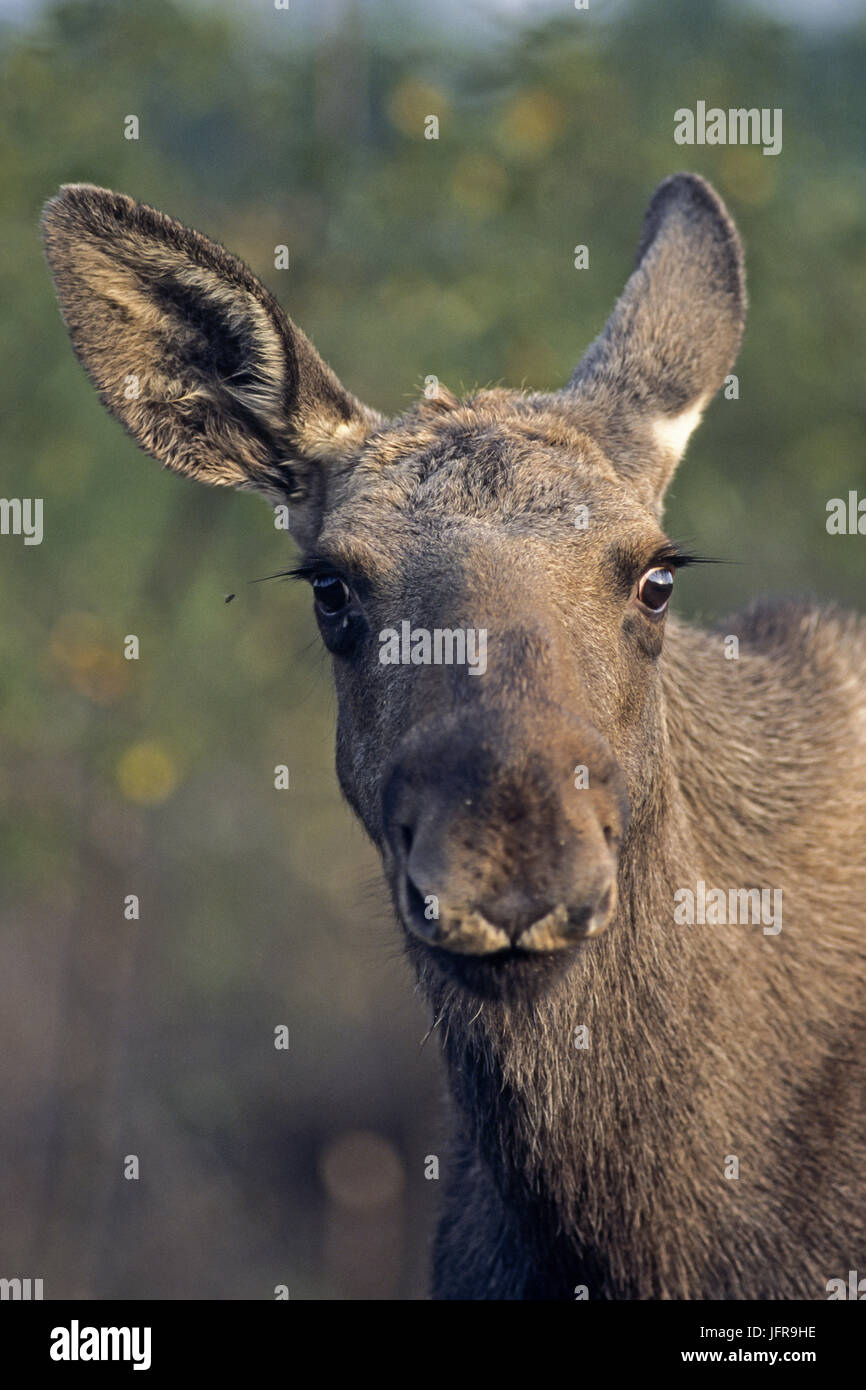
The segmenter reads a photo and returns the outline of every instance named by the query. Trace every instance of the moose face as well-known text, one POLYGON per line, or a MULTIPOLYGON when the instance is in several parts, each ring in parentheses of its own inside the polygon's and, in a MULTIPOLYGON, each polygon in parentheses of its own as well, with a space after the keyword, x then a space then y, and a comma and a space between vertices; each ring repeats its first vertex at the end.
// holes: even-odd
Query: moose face
POLYGON ((176 470, 209 482, 251 488, 290 506, 323 640, 332 655, 339 702, 337 764, 341 786, 381 853, 397 911, 417 962, 483 996, 546 987, 610 921, 616 908, 618 859, 625 834, 639 833, 666 737, 659 664, 675 570, 689 559, 667 540, 658 519, 663 491, 708 396, 720 385, 738 347, 744 308, 741 255, 735 231, 716 195, 701 179, 683 174, 660 185, 648 209, 635 270, 602 336, 592 345, 564 392, 545 396, 488 390, 460 403, 443 390, 390 424, 349 395, 248 269, 210 241, 119 195, 84 186, 66 188, 45 212, 47 251, 74 346, 106 402, 145 448, 176 470))
POLYGON ((541 982, 569 963, 580 944, 604 930, 615 909, 618 851, 629 820, 629 801, 639 804, 655 752, 662 743, 658 665, 675 568, 684 561, 590 436, 564 418, 555 401, 489 391, 462 405, 443 394, 374 437, 349 471, 299 572, 311 582, 322 639, 333 654, 338 697, 337 768, 343 790, 380 849, 401 923, 439 969, 482 993, 527 976, 541 982))

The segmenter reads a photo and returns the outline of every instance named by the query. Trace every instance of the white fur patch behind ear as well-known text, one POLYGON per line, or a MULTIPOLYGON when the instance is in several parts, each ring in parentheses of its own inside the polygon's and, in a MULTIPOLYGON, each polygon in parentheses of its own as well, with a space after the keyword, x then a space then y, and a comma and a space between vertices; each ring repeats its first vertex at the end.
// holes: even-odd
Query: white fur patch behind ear
POLYGON ((658 447, 677 461, 682 457, 690 437, 700 420, 708 396, 702 395, 694 404, 675 416, 658 416, 652 423, 653 438, 658 447))
POLYGON ((357 418, 339 421, 326 412, 319 415, 313 415, 296 429, 296 442, 299 452, 304 456, 316 461, 326 461, 330 459, 342 462, 351 459, 362 446, 369 433, 383 423, 383 417, 363 406, 363 414, 357 418))

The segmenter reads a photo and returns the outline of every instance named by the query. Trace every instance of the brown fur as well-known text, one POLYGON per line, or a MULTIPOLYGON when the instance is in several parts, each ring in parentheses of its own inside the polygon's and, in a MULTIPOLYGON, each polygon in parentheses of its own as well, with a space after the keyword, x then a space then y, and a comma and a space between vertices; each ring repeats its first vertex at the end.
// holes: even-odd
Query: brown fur
POLYGON ((744 325, 745 295, 740 240, 717 194, 695 175, 665 181, 650 203, 634 272, 605 330, 558 395, 484 391, 461 403, 445 392, 388 423, 350 396, 248 270, 210 241, 118 195, 87 187, 67 188, 46 210, 46 246, 74 346, 106 402, 144 447, 180 472, 293 500, 307 574, 345 580, 350 600, 336 619, 319 610, 340 696, 336 762, 343 789, 381 852, 410 955, 431 1005, 455 1101, 455 1137, 434 1261, 434 1295, 445 1298, 572 1298, 578 1285, 603 1298, 824 1298, 827 1281, 866 1264, 863 1191, 866 758, 866 633, 861 619, 800 603, 757 607, 706 633, 649 612, 637 596, 641 577, 670 546, 659 524, 663 493, 702 409, 732 366, 744 325), (486 629, 489 669, 479 678, 458 666, 382 666, 377 634, 406 620, 425 627, 486 629), (703 879, 709 887, 782 889, 784 927, 677 925, 673 894, 703 879), (121 388, 128 373, 140 373, 147 389, 130 404, 121 388), (439 897, 440 916, 428 921, 419 907, 429 892, 439 897), (722 637, 739 635, 740 659, 724 660, 722 637), (574 788, 575 765, 589 768, 589 788, 574 788), (574 526, 576 506, 589 507, 588 529, 574 526), (573 1046, 578 1026, 588 1027, 589 1049, 573 1046), (729 1154, 739 1158, 739 1178, 724 1177, 729 1154))

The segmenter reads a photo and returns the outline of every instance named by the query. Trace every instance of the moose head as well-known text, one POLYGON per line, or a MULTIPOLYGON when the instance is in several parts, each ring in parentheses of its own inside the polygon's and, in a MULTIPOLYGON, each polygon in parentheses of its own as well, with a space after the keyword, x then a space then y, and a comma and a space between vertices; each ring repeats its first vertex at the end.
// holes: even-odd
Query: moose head
POLYGON ((660 184, 648 207, 633 273, 606 326, 561 391, 537 394, 485 389, 460 402, 443 388, 390 421, 351 396, 250 270, 211 240, 124 196, 87 185, 67 185, 44 212, 47 253, 74 348, 106 404, 143 448, 173 470, 204 482, 260 492, 273 504, 288 504, 323 641, 332 655, 338 698, 337 766, 341 787, 378 848, 413 959, 425 980, 453 982, 482 997, 546 990, 615 922, 619 881, 629 844, 659 836, 668 730, 659 662, 676 571, 689 560, 661 527, 662 496, 704 407, 723 381, 738 350, 746 309, 742 257, 736 230, 716 193, 699 176, 678 175, 660 184))

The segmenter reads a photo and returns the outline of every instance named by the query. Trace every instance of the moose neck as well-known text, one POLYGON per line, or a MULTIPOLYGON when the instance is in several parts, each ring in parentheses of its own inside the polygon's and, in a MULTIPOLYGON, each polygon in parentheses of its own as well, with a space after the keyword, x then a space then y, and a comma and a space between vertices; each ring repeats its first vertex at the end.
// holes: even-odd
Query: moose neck
MULTIPOLYGON (((674 891, 692 880, 703 859, 694 838, 679 766, 682 747, 701 744, 700 718, 678 708, 669 720, 664 695, 659 758, 621 853, 619 908, 604 937, 588 944, 570 971, 547 995, 531 1000, 480 1002, 450 989, 433 997, 451 1085, 461 1118, 463 1140, 485 1162, 511 1211, 532 1210, 532 1232, 569 1230, 585 1246, 617 1220, 629 1222, 628 1193, 654 1191, 659 1171, 670 1170, 672 1137, 682 1125, 683 1103, 692 1110, 693 992, 701 980, 709 991, 722 973, 712 965, 713 942, 673 925, 674 891), (659 1039, 663 1039, 666 1064, 660 1076, 659 1039), (709 949, 710 962, 694 958, 709 949)), ((672 636, 667 687, 676 687, 678 667, 692 660, 705 635, 679 627, 672 636)))

